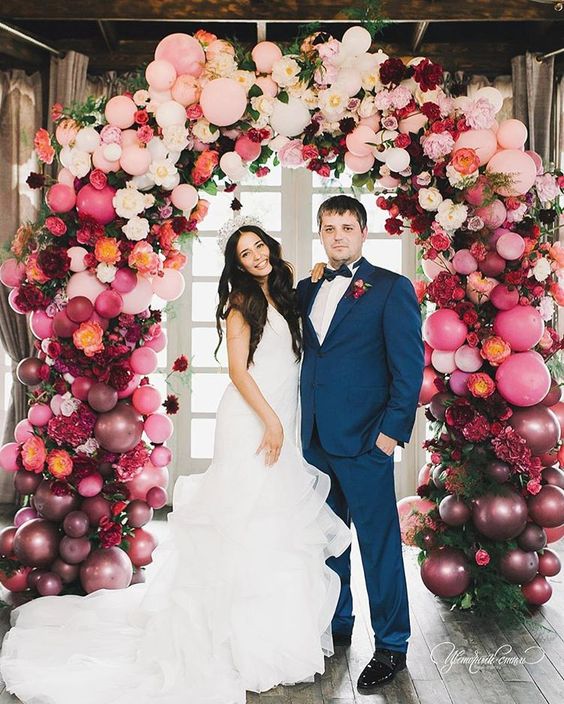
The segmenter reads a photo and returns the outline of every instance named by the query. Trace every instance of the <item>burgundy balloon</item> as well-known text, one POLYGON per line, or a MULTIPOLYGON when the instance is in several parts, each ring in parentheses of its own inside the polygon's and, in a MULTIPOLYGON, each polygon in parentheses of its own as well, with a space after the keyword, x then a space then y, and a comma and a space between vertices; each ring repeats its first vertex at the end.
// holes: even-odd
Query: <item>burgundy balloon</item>
POLYGON ((537 575, 529 583, 522 585, 521 590, 527 603, 531 605, 541 605, 547 602, 550 598, 552 594, 552 588, 543 575, 537 575))
POLYGON ((111 452, 122 453, 129 451, 140 441, 143 431, 143 418, 130 404, 118 403, 113 409, 99 416, 94 427, 94 434, 96 439, 103 448, 111 452))
POLYGON ((502 557, 500 561, 500 571, 504 578, 511 583, 516 584, 525 584, 532 580, 538 572, 539 558, 536 552, 532 551, 524 551, 519 548, 514 548, 508 550, 502 557))
POLYGON ((130 586, 136 584, 145 583, 146 579, 145 571, 141 568, 136 568, 134 570, 130 584, 130 586))
POLYGON ((530 517, 537 523, 543 527, 554 528, 564 524, 564 490, 557 486, 551 484, 547 484, 542 486, 539 493, 530 497, 528 503, 530 517))
POLYGON ((137 499, 130 502, 126 509, 129 525, 135 528, 140 528, 148 523, 153 518, 153 509, 144 501, 137 499))
POLYGON ((486 276, 491 277, 495 277, 505 270, 506 262, 496 251, 491 251, 486 254, 485 259, 479 262, 479 270, 486 276))
POLYGON ((425 585, 431 592, 440 597, 454 597, 463 593, 469 587, 471 580, 470 564, 461 550, 449 546, 431 549, 421 566, 421 576, 425 585))
POLYGON ((116 389, 108 385, 101 382, 96 382, 89 388, 87 400, 92 409, 101 413, 108 412, 114 408, 118 400, 118 393, 116 389))
POLYGON ((33 494, 37 489, 42 480, 42 475, 33 473, 26 470, 18 470, 14 475, 14 486, 17 492, 21 495, 26 495, 33 494))
POLYGON ((57 557, 60 537, 57 525, 40 517, 26 522, 17 529, 14 540, 14 553, 17 559, 24 565, 33 567, 48 568, 57 557))
POLYGON ((561 469, 556 467, 550 466, 543 469, 542 474, 542 480, 547 483, 558 486, 564 490, 564 473, 561 469))
POLYGON ((483 467, 484 474, 494 481, 500 484, 504 483, 509 479, 511 471, 508 464, 498 459, 489 462, 483 467))
POLYGON ((439 465, 432 470, 431 476, 433 482, 437 488, 443 488, 446 480, 446 476, 443 476, 445 472, 445 468, 443 466, 439 465))
POLYGON ((468 505, 462 500, 453 495, 448 495, 442 499, 439 505, 439 514, 441 518, 447 525, 454 526, 459 526, 464 524, 470 519, 472 512, 468 505))
POLYGON ((439 392, 433 396, 430 402, 429 406, 429 410, 435 419, 440 421, 444 421, 446 408, 445 401, 455 398, 450 394, 442 392, 439 392))
POLYGON ((66 309, 66 315, 72 322, 79 323, 89 320, 94 309, 92 302, 86 296, 75 296, 69 300, 66 309))
POLYGON ((152 562, 152 551, 157 547, 157 542, 154 536, 143 528, 139 528, 134 531, 134 536, 127 536, 127 541, 129 544, 127 551, 132 563, 136 567, 146 566, 152 562))
POLYGON ((147 504, 153 509, 158 509, 162 508, 166 505, 167 501, 167 494, 166 490, 161 487, 153 487, 147 492, 146 499, 147 504))
POLYGON ((36 357, 28 357, 21 360, 16 367, 16 375, 18 379, 22 384, 30 386, 36 385, 41 382, 41 377, 39 375, 39 370, 44 363, 36 357))
POLYGON ((557 417, 561 427, 561 431, 564 435, 564 402, 560 401, 559 402, 550 407, 550 409, 557 417))
POLYGON ((63 522, 63 529, 67 536, 71 538, 81 538, 87 534, 90 526, 89 517, 84 511, 78 510, 68 513, 63 522))
POLYGON ((56 596, 62 591, 63 583, 59 575, 51 571, 41 574, 36 581, 36 588, 40 595, 45 596, 56 596))
POLYGON ((546 577, 556 576, 561 570, 561 562, 559 557, 553 550, 546 548, 539 557, 538 573, 546 577))
POLYGON ((508 422, 526 441, 533 455, 540 455, 549 452, 558 442, 560 438, 560 425, 557 417, 551 409, 541 404, 524 408, 514 408, 513 413, 508 422))
POLYGON ((560 386, 556 380, 552 379, 551 386, 549 391, 545 397, 541 402, 544 405, 548 407, 554 406, 556 404, 561 400, 562 391, 560 386))
POLYGON ((100 495, 89 497, 83 500, 80 508, 88 517, 91 527, 98 527, 99 521, 103 516, 110 518, 111 514, 111 507, 109 502, 100 495))
MULTIPOLYGON (((542 466, 545 467, 553 466, 558 460, 558 451, 552 451, 552 452, 541 455, 540 458, 542 466)), ((561 434, 562 436, 562 429, 561 434)))
POLYGON ((7 557, 13 554, 13 547, 15 534, 17 530, 15 526, 4 527, 0 532, 0 556, 7 557))
POLYGON ((91 551, 92 545, 87 537, 73 538, 65 535, 61 540, 59 547, 59 553, 61 558, 66 562, 73 565, 79 564, 87 558, 91 551))
POLYGON ((537 524, 532 522, 528 522, 524 530, 518 535, 517 542, 520 548, 525 551, 537 551, 543 549, 547 543, 547 537, 543 528, 537 524))
POLYGON ((525 527, 527 520, 527 505, 523 497, 511 488, 503 488, 500 494, 486 494, 478 498, 474 502, 472 519, 477 530, 493 540, 505 540, 513 538, 520 534, 525 527))
POLYGON ((108 477, 112 475, 114 470, 113 469, 112 463, 108 462, 100 462, 97 467, 98 472, 104 477, 108 477))
POLYGON ((37 581, 42 575, 47 573, 46 570, 35 568, 30 571, 27 578, 27 582, 30 589, 37 589, 37 581))
POLYGON ((125 589, 131 582, 133 571, 133 567, 130 559, 124 551, 117 547, 113 547, 106 549, 98 549, 93 551, 81 566, 80 571, 80 580, 86 592, 90 593, 100 589, 125 589))
POLYGON ((78 329, 79 324, 71 320, 67 315, 65 310, 60 310, 53 316, 53 332, 59 337, 65 338, 72 337, 74 331, 78 329))
POLYGON ((58 557, 51 566, 51 571, 59 576, 64 584, 69 584, 77 580, 80 569, 79 565, 74 564, 70 564, 58 557))
POLYGON ((51 491, 52 483, 50 480, 43 480, 39 485, 34 495, 34 504, 37 511, 43 518, 54 521, 62 521, 65 516, 79 506, 80 500, 79 496, 75 493, 60 495, 56 495, 51 491))

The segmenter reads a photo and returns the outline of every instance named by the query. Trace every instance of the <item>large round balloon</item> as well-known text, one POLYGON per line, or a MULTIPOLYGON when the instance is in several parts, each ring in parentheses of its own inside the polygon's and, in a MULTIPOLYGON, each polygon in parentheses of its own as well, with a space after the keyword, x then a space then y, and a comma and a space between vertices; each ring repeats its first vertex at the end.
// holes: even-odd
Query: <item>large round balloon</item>
POLYGON ((543 576, 539 574, 526 584, 521 586, 521 590, 525 599, 528 604, 537 606, 546 603, 550 598, 552 594, 552 588, 548 581, 543 576))
POLYGON ((146 566, 152 562, 152 554, 157 545, 157 541, 152 534, 142 528, 136 528, 132 536, 127 536, 128 545, 127 552, 133 565, 137 567, 146 566))
POLYGON ((36 357, 28 357, 20 360, 16 368, 16 375, 18 379, 22 384, 30 386, 36 385, 41 382, 40 370, 43 365, 42 361, 36 357))
POLYGON ((413 541, 415 531, 418 525, 420 514, 424 515, 436 508, 436 504, 432 501, 416 496, 409 496, 403 498, 397 502, 397 508, 400 524, 402 542, 407 545, 416 545, 413 541))
POLYGON ((159 487, 166 489, 169 479, 169 473, 167 467, 156 467, 148 460, 144 465, 141 472, 136 476, 131 481, 127 483, 127 488, 129 492, 129 497, 131 500, 138 499, 146 501, 149 490, 154 487, 159 487))
POLYGON ((62 495, 52 492, 53 482, 49 480, 43 480, 38 486, 34 495, 34 504, 37 511, 42 518, 57 522, 62 521, 67 514, 77 509, 80 502, 80 499, 74 491, 62 495))
POLYGON ((81 566, 80 571, 80 579, 83 587, 88 594, 101 589, 125 589, 130 583, 133 573, 133 567, 130 559, 124 551, 117 547, 101 548, 93 551, 81 566))
POLYGON ((244 87, 234 79, 228 78, 217 78, 206 83, 201 92, 200 102, 204 115, 212 124, 219 126, 226 126, 231 125, 241 119, 247 107, 247 97, 244 87))
POLYGON ((178 75, 188 74, 197 78, 201 74, 206 61, 205 54, 200 42, 190 35, 182 33, 173 33, 163 38, 156 47, 155 54, 155 59, 161 61, 168 61, 173 67, 178 75))
POLYGON ((88 271, 81 271, 73 274, 67 283, 66 292, 67 296, 71 299, 78 296, 85 297, 94 303, 99 294, 106 289, 106 285, 99 281, 95 273, 88 271))
POLYGON ((57 558, 60 536, 57 526, 50 521, 41 518, 37 518, 26 522, 18 528, 14 537, 14 555, 25 566, 47 568, 57 558))
POLYGON ((524 530, 518 536, 517 541, 520 548, 525 551, 538 551, 543 549, 547 543, 547 537, 544 529, 540 526, 532 522, 528 522, 524 530))
POLYGON ((499 311, 495 317, 493 327, 494 333, 508 342, 514 352, 519 352, 529 350, 537 345, 543 335, 545 327, 544 322, 538 310, 532 306, 528 305, 526 306, 516 306, 508 310, 499 311))
POLYGON ((534 160, 524 152, 516 149, 508 149, 497 152, 489 161, 487 167, 487 171, 496 175, 500 174, 508 177, 508 183, 498 186, 494 189, 496 193, 505 196, 516 196, 523 195, 534 185, 537 174, 537 169, 534 160))
POLYGON ((94 427, 94 436, 103 448, 111 452, 122 453, 127 452, 137 445, 141 438, 143 430, 143 422, 142 418, 133 407, 124 402, 120 402, 113 409, 99 416, 94 427))
POLYGON ((270 121, 272 128, 279 134, 290 138, 300 134, 311 121, 311 115, 306 105, 299 99, 291 96, 286 104, 276 99, 270 121))
POLYGON ((508 487, 501 489, 499 494, 490 493, 481 496, 475 500, 472 513, 473 522, 479 532, 493 540, 507 540, 515 537, 521 533, 527 524, 527 504, 520 494, 508 487))
POLYGON ((470 566, 466 557, 462 551, 451 547, 441 547, 430 550, 421 567, 421 576, 425 585, 431 592, 440 597, 447 598, 455 597, 463 593, 469 587, 471 580, 470 566))
POLYGON ((541 402, 550 389, 551 379, 549 371, 541 357, 533 351, 514 353, 500 365, 496 372, 496 383, 498 391, 509 403, 519 406, 533 406, 541 402))
POLYGON ((515 408, 508 422, 526 441, 533 455, 541 455, 548 452, 557 445, 560 439, 560 425, 556 416, 550 409, 541 404, 525 408, 515 408))
POLYGON ((465 148, 473 149, 476 153, 480 161, 480 166, 485 165, 495 154, 498 147, 495 133, 489 129, 473 129, 460 133, 455 142, 454 150, 465 148))
POLYGON ((85 184, 78 193, 76 199, 76 207, 78 212, 81 217, 90 217, 101 225, 105 225, 111 222, 116 216, 116 212, 113 204, 113 200, 116 190, 110 186, 106 185, 101 189, 96 189, 90 184, 85 184))
POLYGON ((564 524, 564 490, 557 486, 551 484, 547 484, 542 486, 539 493, 530 497, 528 503, 530 516, 539 526, 550 528, 554 528, 564 524))
POLYGON ((31 567, 25 566, 19 568, 9 576, 4 571, 0 570, 0 583, 8 590, 17 593, 25 591, 28 589, 28 577, 31 571, 31 567))
POLYGON ((518 584, 525 584, 533 579, 537 573, 539 562, 539 558, 536 552, 532 551, 524 551, 519 548, 514 548, 508 550, 502 557, 500 561, 500 571, 504 578, 511 583, 518 584))
POLYGON ((444 497, 439 504, 439 514, 441 518, 447 525, 454 526, 459 526, 464 524, 470 519, 472 512, 468 505, 462 500, 456 496, 451 494, 444 497))
POLYGON ((457 350, 466 340, 466 336, 468 331, 466 326, 455 311, 445 308, 437 310, 426 318, 423 328, 423 334, 424 338, 433 349, 453 351, 457 350))

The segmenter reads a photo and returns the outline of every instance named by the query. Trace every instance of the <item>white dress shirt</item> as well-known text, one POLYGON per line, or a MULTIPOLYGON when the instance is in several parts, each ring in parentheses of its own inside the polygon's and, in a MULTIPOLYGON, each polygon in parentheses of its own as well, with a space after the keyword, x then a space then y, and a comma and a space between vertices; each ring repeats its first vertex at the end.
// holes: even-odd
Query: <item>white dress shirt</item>
MULTIPOLYGON (((336 276, 332 281, 324 280, 316 297, 310 313, 310 319, 312 323, 320 344, 322 344, 329 328, 339 302, 351 284, 352 278, 341 276, 336 276)), ((353 265, 349 263, 348 268, 354 276, 353 265)))

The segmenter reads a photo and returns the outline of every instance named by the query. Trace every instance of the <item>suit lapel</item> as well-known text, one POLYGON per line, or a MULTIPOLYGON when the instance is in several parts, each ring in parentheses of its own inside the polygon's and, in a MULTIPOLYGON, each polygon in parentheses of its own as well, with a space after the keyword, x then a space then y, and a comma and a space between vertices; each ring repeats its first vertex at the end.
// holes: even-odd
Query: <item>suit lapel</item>
POLYGON ((313 284, 310 280, 306 302, 304 323, 308 327, 313 340, 318 347, 319 345, 319 340, 310 318, 310 314, 315 300, 323 282, 323 279, 313 284))
POLYGON ((366 280, 371 278, 374 268, 366 259, 362 258, 360 265, 358 266, 349 286, 340 300, 338 304, 323 342, 324 344, 337 327, 354 307, 358 299, 351 295, 346 294, 350 294, 351 288, 356 280, 361 279, 366 280))

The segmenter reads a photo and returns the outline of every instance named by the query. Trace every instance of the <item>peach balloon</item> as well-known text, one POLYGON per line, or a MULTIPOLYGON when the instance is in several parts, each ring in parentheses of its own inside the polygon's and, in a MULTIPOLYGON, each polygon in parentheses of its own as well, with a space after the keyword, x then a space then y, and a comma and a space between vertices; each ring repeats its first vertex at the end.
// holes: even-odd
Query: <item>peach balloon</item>
POLYGON ((145 174, 148 170, 151 163, 151 154, 149 150, 138 145, 130 145, 123 148, 120 159, 121 168, 127 173, 133 176, 139 176, 145 174))
POLYGON ((268 41, 261 41, 252 50, 251 54, 252 58, 255 63, 257 73, 271 73, 275 62, 281 59, 283 55, 281 50, 275 43, 268 41))
POLYGON ((150 86, 159 91, 163 91, 171 89, 177 77, 176 71, 173 65, 167 61, 160 58, 149 63, 145 71, 145 76, 150 86))
POLYGON ((369 143, 375 144, 376 134, 373 129, 365 125, 359 125, 351 132, 346 137, 346 145, 348 150, 356 157, 365 157, 372 154, 373 148, 369 143))
POLYGON ((72 274, 67 284, 66 292, 68 299, 74 298, 76 296, 84 296, 94 303, 97 297, 102 291, 106 290, 107 286, 100 281, 93 272, 87 271, 83 271, 72 274))
POLYGON ((262 91, 264 95, 271 97, 276 97, 279 89, 277 84, 271 77, 267 76, 260 76, 255 79, 255 83, 262 91))
POLYGON ((155 113, 155 117, 158 124, 161 128, 177 125, 184 125, 187 119, 185 107, 173 100, 169 100, 162 103, 158 106, 155 113))
POLYGON ((370 127, 370 128, 376 132, 380 130, 380 117, 377 113, 368 117, 361 119, 358 124, 370 127))
POLYGON ((113 96, 107 103, 105 110, 105 116, 109 124, 124 129, 129 128, 134 124, 136 112, 138 108, 132 99, 124 95, 113 96))
POLYGON ((235 80, 228 78, 219 78, 210 81, 204 86, 200 98, 200 103, 205 117, 213 124, 219 126, 228 126, 238 121, 245 113, 247 106, 247 96, 244 87, 235 80))
POLYGON ((171 191, 171 201, 174 206, 180 210, 187 212, 190 212, 196 205, 198 201, 198 194, 196 189, 190 184, 185 183, 177 186, 171 191))
POLYGON ((129 129, 122 131, 121 136, 121 144, 120 142, 122 148, 133 145, 138 146, 139 142, 137 135, 137 131, 134 129, 129 129))
POLYGON ((537 174, 537 168, 535 163, 532 158, 522 151, 514 149, 509 149, 500 151, 491 158, 487 166, 487 171, 493 174, 504 174, 511 177, 511 182, 507 185, 501 185, 494 189, 495 192, 503 196, 511 196, 524 195, 534 184, 537 174))
POLYGON ((434 280, 439 273, 443 272, 454 273, 454 267, 452 261, 444 258, 444 257, 440 255, 435 259, 422 259, 422 268, 424 273, 429 280, 434 280))
POLYGON ((155 59, 160 60, 164 60, 170 62, 178 75, 188 74, 197 77, 201 74, 206 60, 205 54, 200 42, 190 35, 183 33, 173 33, 163 38, 156 47, 155 54, 155 59))
POLYGON ((72 118, 67 118, 60 121, 57 126, 55 132, 55 137, 58 143, 62 146, 67 146, 74 142, 80 128, 80 127, 72 118))
POLYGON ((195 77, 186 74, 177 77, 175 82, 171 90, 171 98, 180 104, 186 107, 195 103, 199 100, 200 92, 200 87, 195 77))
POLYGON ((481 166, 485 165, 493 157, 497 150, 498 146, 495 132, 490 129, 479 129, 475 130, 469 130, 460 134, 456 140, 453 151, 463 148, 469 148, 474 149, 480 161, 481 166))
POLYGON ((134 288, 128 292, 122 293, 123 303, 122 312, 127 314, 134 315, 138 314, 145 310, 149 305, 153 294, 153 288, 149 279, 141 275, 137 274, 137 282, 134 288))
POLYGON ((346 166, 351 172, 361 174, 367 173, 373 166, 376 158, 371 154, 362 157, 354 155, 351 151, 346 151, 344 159, 346 166))
POLYGON ((528 136, 528 131, 526 125, 520 120, 511 118, 504 120, 499 124, 499 128, 497 132, 497 139, 499 146, 505 149, 521 149, 524 145, 528 136))

